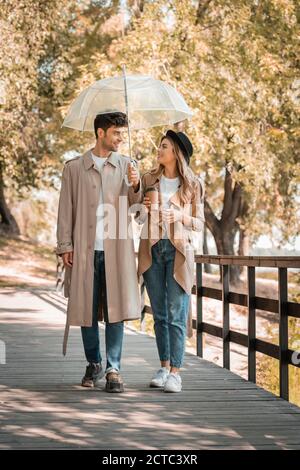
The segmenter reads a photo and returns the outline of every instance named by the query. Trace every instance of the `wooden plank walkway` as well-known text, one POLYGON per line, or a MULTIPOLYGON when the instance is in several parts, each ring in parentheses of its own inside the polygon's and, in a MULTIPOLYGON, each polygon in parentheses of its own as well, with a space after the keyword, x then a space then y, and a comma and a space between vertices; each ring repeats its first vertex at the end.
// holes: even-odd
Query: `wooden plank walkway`
MULTIPOLYGON (((61 353, 66 301, 52 290, 26 290, 0 289, 0 340, 6 343, 6 364, 0 364, 0 449, 185 449, 300 449, 300 409, 280 399, 232 373, 191 354, 186 355, 185 367, 182 372, 184 391, 180 394, 168 394, 148 387, 149 379, 159 364, 154 338, 127 329, 124 344, 122 371, 126 386, 126 394, 108 395, 102 388, 89 390, 79 386, 85 365, 79 328, 72 328, 67 357, 63 358, 61 353)), ((103 331, 101 327, 102 351, 103 347, 103 331)))

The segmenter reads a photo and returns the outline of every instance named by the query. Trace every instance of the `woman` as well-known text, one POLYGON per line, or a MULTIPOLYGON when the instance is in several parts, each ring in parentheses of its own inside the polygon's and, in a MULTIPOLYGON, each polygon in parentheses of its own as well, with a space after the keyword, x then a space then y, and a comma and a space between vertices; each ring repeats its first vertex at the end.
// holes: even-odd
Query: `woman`
POLYGON ((162 388, 166 392, 180 392, 182 388, 180 369, 183 364, 187 324, 191 291, 194 281, 194 252, 192 242, 192 232, 201 230, 204 217, 201 203, 202 189, 200 182, 188 165, 193 152, 192 144, 184 133, 168 130, 161 140, 158 150, 158 165, 151 171, 143 175, 142 182, 145 196, 143 202, 149 215, 148 223, 144 223, 140 239, 138 273, 143 276, 150 300, 154 318, 154 328, 161 367, 153 376, 149 386, 162 388), (159 205, 153 204, 153 192, 157 191, 159 205))

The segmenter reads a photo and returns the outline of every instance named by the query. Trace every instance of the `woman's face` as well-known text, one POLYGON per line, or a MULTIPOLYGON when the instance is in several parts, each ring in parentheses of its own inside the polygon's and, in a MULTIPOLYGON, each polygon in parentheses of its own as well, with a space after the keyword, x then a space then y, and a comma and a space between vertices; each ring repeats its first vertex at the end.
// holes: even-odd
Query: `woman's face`
POLYGON ((161 142, 160 147, 159 145, 157 155, 158 163, 159 163, 165 166, 176 161, 176 157, 173 146, 170 141, 166 138, 164 138, 161 142))

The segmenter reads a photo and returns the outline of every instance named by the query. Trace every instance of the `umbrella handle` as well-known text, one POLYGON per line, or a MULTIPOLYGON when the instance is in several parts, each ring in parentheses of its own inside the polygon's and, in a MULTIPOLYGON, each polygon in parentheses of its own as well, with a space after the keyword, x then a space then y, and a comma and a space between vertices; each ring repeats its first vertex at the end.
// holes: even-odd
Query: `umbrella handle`
MULTIPOLYGON (((127 172, 124 177, 125 182, 128 187, 130 187, 134 184, 130 183, 129 184, 127 172)), ((130 158, 130 163, 132 163, 137 169, 137 163, 134 159, 130 158)))
POLYGON ((130 159, 132 154, 131 149, 131 142, 130 123, 129 113, 128 96, 127 86, 126 73, 126 67, 124 63, 122 66, 122 68, 124 81, 124 85, 125 103, 126 111, 128 122, 128 127, 127 125, 128 132, 129 154, 130 159))

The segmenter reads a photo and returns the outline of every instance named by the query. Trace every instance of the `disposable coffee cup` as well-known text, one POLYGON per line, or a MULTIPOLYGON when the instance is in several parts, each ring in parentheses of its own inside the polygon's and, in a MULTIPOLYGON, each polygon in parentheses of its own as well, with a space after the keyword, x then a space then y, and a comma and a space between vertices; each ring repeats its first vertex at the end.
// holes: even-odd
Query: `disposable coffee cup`
POLYGON ((147 188, 144 194, 145 194, 145 196, 149 198, 151 203, 151 205, 157 205, 159 202, 159 194, 157 188, 153 187, 148 187, 150 188, 147 188))

